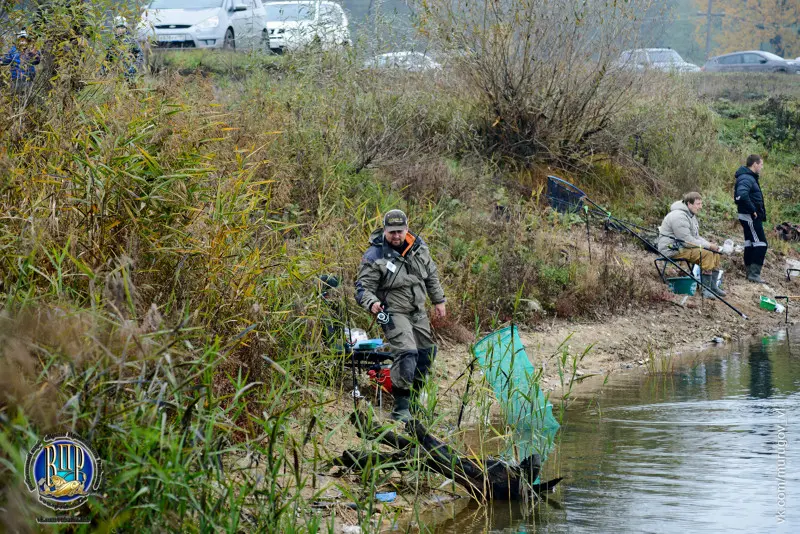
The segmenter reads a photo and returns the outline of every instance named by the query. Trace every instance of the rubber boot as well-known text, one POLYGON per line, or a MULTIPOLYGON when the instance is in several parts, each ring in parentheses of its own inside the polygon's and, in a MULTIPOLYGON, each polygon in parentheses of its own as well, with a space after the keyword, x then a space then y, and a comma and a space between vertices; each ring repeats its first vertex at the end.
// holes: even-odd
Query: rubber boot
POLYGON ((712 287, 717 296, 724 297, 726 296, 726 292, 721 289, 722 274, 719 270, 715 270, 711 272, 711 276, 713 283, 712 287))
POLYGON ((412 416, 409 410, 410 400, 409 396, 410 394, 409 390, 405 390, 397 388, 393 388, 392 392, 394 397, 394 402, 392 411, 390 416, 394 421, 407 422, 412 420, 412 416))
POLYGON ((751 282, 763 284, 764 282, 760 275, 761 275, 762 265, 756 264, 750 264, 748 267, 747 280, 751 282))
POLYGON ((715 299, 717 296, 713 289, 715 288, 713 280, 711 274, 701 274, 701 281, 703 285, 703 297, 707 299, 715 299), (707 289, 705 287, 712 288, 712 290, 707 289))
POLYGON ((436 355, 436 345, 417 350, 417 364, 415 370, 415 375, 410 392, 410 411, 415 418, 425 413, 426 396, 424 392, 426 377, 436 355))

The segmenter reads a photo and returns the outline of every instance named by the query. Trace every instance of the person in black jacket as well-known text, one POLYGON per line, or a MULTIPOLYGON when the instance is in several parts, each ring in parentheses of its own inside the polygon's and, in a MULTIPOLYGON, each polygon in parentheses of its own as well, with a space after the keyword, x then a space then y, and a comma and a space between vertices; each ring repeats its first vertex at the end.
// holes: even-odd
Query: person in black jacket
POLYGON ((748 156, 745 166, 740 167, 735 174, 736 179, 734 196, 738 210, 738 219, 744 230, 744 261, 747 272, 747 280, 757 283, 764 283, 761 277, 761 273, 768 246, 763 227, 767 217, 762 190, 759 184, 759 174, 763 167, 763 162, 760 156, 755 154, 748 156))

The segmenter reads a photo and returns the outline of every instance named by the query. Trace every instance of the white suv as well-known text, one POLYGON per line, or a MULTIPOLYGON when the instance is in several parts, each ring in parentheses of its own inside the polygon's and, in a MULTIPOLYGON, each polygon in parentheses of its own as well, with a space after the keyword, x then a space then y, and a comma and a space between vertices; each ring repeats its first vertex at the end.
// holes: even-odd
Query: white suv
POLYGON ((667 72, 677 72, 681 73, 690 72, 696 72, 700 71, 700 67, 684 60, 675 50, 667 48, 649 48, 645 49, 625 50, 615 64, 620 68, 628 70, 642 71, 650 69, 667 72))
POLYGON ((157 48, 217 48, 240 49, 268 48, 269 44, 266 26, 266 11, 261 0, 152 0, 146 9, 137 29, 139 39, 152 41, 157 48))
POLYGON ((269 34, 270 46, 273 51, 278 52, 300 48, 317 41, 325 48, 329 48, 339 45, 348 45, 352 44, 348 27, 348 20, 344 10, 339 4, 327 1, 308 0, 304 1, 269 2, 264 4, 267 14, 267 29, 269 34))

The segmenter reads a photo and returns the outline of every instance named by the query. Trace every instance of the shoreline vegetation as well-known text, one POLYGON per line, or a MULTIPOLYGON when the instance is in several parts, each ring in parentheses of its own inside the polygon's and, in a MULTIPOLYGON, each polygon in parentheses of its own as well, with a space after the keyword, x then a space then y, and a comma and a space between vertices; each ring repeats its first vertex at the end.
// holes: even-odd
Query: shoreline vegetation
MULTIPOLYGON (((664 373, 670 351, 725 333, 734 339, 779 325, 774 314, 741 326, 742 320, 710 301, 677 307, 652 267, 652 255, 623 236, 596 224, 590 228, 590 254, 584 219, 549 209, 545 189, 547 174, 573 181, 617 216, 647 227, 657 226, 671 202, 690 189, 704 193, 703 233, 719 241, 740 236, 731 192, 733 172, 750 152, 764 155, 763 183, 771 225, 800 219, 800 184, 797 167, 800 91, 791 75, 689 75, 606 73, 604 64, 586 63, 594 39, 615 39, 632 28, 621 14, 613 28, 590 37, 548 63, 554 70, 512 70, 510 83, 490 67, 505 42, 480 41, 486 56, 458 56, 440 71, 421 73, 365 70, 359 46, 340 52, 312 50, 283 55, 198 51, 151 53, 148 72, 129 84, 120 72, 101 75, 101 29, 71 47, 46 51, 35 96, 23 104, 5 90, 0 97, 0 345, 0 473, 3 479, 0 523, 6 531, 36 532, 36 517, 52 515, 23 484, 26 453, 46 433, 73 431, 91 443, 106 466, 106 489, 83 510, 92 520, 75 531, 341 532, 348 525, 374 532, 397 520, 425 531, 424 509, 462 492, 442 475, 417 467, 398 473, 379 466, 339 475, 332 462, 346 449, 386 453, 372 440, 358 437, 349 420, 353 404, 347 359, 324 344, 324 332, 333 312, 319 297, 318 275, 333 274, 344 281, 332 298, 347 305, 351 324, 381 334, 352 299, 354 274, 370 233, 386 210, 401 207, 433 251, 448 297, 448 319, 433 325, 443 350, 433 372, 423 424, 474 461, 505 450, 513 431, 500 423, 492 392, 475 376, 461 429, 454 426, 465 396, 470 342, 510 322, 520 327, 544 388, 561 416, 573 387, 586 374, 605 374, 652 355, 641 367, 664 373), (661 328, 669 320, 692 333, 668 336, 661 328), (394 503, 378 503, 375 494, 397 492, 394 503)), ((452 13, 437 5, 420 24, 434 42, 446 33, 468 38, 456 22, 477 13, 452 13)), ((733 298, 745 299, 755 318, 759 288, 745 284, 738 257, 724 263, 733 298)), ((798 244, 771 237, 766 271, 778 289, 785 258, 798 258, 798 244)), ((519 50, 500 67, 518 65, 564 45, 552 31, 538 48, 519 50)), ((522 29, 532 32, 548 23, 545 16, 522 29)))

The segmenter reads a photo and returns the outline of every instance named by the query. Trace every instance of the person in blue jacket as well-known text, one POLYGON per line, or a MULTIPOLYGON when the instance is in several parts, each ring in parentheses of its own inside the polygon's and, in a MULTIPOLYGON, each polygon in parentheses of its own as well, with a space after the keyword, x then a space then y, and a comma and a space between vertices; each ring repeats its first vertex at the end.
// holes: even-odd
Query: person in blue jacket
POLYGON ((748 157, 744 166, 740 167, 735 174, 735 187, 734 198, 737 205, 738 219, 744 230, 744 261, 748 280, 755 283, 764 283, 761 273, 768 247, 763 225, 767 218, 763 195, 759 182, 759 174, 764 166, 761 156, 753 154, 748 157))
POLYGON ((41 57, 39 52, 31 49, 26 30, 22 30, 17 35, 17 43, 11 47, 9 51, 0 58, 0 63, 4 66, 10 66, 11 72, 11 86, 13 91, 17 94, 23 94, 27 93, 31 86, 35 77, 36 71, 35 66, 40 63, 41 57))

